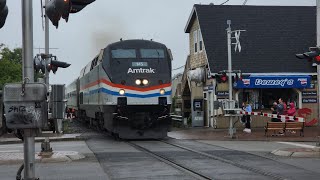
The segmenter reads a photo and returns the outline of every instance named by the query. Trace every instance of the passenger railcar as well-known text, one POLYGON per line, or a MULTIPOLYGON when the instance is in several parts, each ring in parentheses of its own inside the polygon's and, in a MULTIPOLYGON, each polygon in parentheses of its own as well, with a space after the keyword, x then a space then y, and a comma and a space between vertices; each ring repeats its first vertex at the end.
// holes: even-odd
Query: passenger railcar
POLYGON ((90 121, 90 124, 106 129, 114 135, 124 139, 144 139, 153 138, 157 139, 166 137, 171 121, 169 113, 171 102, 171 65, 172 55, 165 45, 157 42, 146 40, 123 40, 109 45, 105 48, 86 66, 81 71, 78 79, 79 83, 78 100, 78 117, 90 121))
POLYGON ((80 90, 79 83, 79 79, 77 78, 68 85, 65 89, 65 94, 66 98, 65 99, 67 100, 67 104, 66 111, 69 112, 75 112, 74 116, 75 115, 77 117, 78 108, 79 106, 79 88, 80 90))

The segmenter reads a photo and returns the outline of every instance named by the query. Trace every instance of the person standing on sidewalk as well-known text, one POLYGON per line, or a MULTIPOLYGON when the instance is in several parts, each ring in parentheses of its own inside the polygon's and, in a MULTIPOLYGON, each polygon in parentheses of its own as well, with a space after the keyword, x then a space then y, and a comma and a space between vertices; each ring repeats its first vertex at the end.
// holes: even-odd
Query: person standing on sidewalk
POLYGON ((278 115, 285 115, 287 111, 285 108, 286 108, 286 106, 283 101, 282 98, 279 98, 278 102, 279 102, 277 106, 277 109, 278 115))
MULTIPOLYGON (((278 110, 277 109, 278 103, 276 102, 274 102, 272 108, 271 106, 272 114, 276 114, 277 115, 278 114, 278 110)), ((281 122, 281 120, 275 117, 273 117, 272 119, 271 117, 271 122, 281 122)))
POLYGON ((293 102, 292 101, 289 105, 289 109, 287 111, 287 115, 290 116, 295 116, 296 110, 295 106, 293 102))
POLYGON ((252 112, 252 108, 250 104, 248 103, 246 103, 245 110, 245 112, 249 113, 247 114, 245 120, 246 118, 245 129, 243 131, 247 133, 251 133, 251 117, 250 113, 252 112))
MULTIPOLYGON (((286 107, 284 104, 283 100, 281 99, 283 98, 279 98, 278 102, 279 102, 277 106, 277 115, 279 119, 279 122, 282 122, 280 114, 281 115, 285 115, 286 112, 284 108, 286 107)), ((282 135, 284 135, 284 131, 282 130, 277 134, 282 135)))

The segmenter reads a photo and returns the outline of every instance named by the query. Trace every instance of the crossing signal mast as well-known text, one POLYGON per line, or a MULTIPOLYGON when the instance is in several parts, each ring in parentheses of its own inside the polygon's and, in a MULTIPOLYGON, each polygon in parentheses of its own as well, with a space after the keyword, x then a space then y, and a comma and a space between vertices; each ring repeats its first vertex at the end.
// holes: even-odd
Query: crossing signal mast
POLYGON ((6 0, 0 0, 0 29, 4 26, 8 13, 8 8, 6 4, 6 0))
POLYGON ((59 22, 61 18, 65 19, 66 22, 68 22, 70 12, 71 13, 76 13, 80 11, 85 7, 95 1, 96 0, 51 0, 45 5, 45 9, 46 13, 47 16, 55 27, 58 28, 59 22))

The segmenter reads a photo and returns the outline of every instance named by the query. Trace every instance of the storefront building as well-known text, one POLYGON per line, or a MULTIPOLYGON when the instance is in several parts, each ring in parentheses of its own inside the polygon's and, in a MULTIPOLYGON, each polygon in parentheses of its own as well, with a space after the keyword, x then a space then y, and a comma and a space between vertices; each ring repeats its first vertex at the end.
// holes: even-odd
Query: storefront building
MULTIPOLYGON (((182 81, 182 97, 184 103, 182 107, 190 107, 189 114, 192 119, 201 119, 196 115, 203 111, 203 126, 222 128, 228 127, 227 118, 221 116, 222 110, 214 108, 215 102, 229 97, 229 90, 228 81, 232 79, 233 89, 233 98, 240 104, 244 102, 250 103, 254 111, 271 112, 270 108, 274 102, 281 98, 287 103, 293 102, 297 108, 296 116, 305 117, 308 125, 315 125, 318 115, 316 69, 311 62, 295 58, 295 54, 307 51, 309 46, 316 46, 316 7, 260 6, 237 6, 195 5, 188 20, 185 30, 189 35, 190 51, 182 81), (232 51, 232 77, 221 78, 228 68, 226 20, 232 20, 232 30, 241 29, 247 31, 240 34, 240 39, 242 48, 241 52, 232 51), (194 108, 195 102, 200 102, 201 108, 194 108)), ((253 118, 253 127, 263 127, 269 119, 257 116, 253 118)))

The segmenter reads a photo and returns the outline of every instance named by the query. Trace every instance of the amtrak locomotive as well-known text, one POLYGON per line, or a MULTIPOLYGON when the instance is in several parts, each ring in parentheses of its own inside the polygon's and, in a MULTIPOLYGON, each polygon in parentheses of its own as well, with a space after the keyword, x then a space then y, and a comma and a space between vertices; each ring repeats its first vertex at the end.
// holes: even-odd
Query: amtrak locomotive
POLYGON ((121 40, 106 47, 86 66, 82 69, 78 78, 66 88, 67 108, 75 111, 78 118, 90 121, 90 125, 106 129, 115 136, 125 139, 157 139, 166 137, 171 121, 169 113, 171 102, 171 67, 172 55, 165 45, 153 41, 145 40, 121 40))

